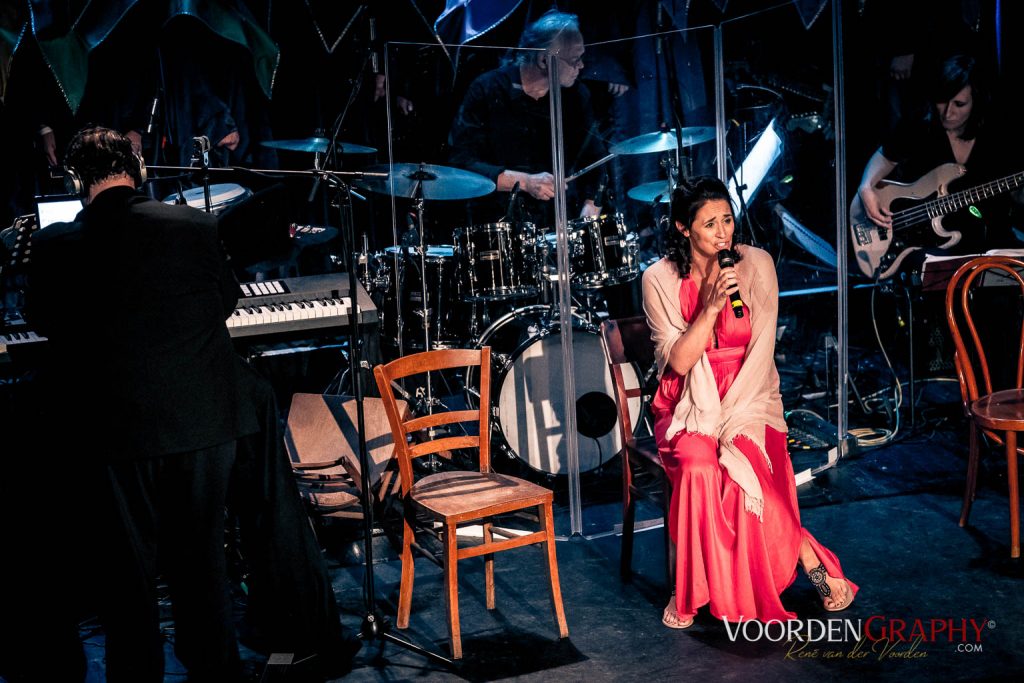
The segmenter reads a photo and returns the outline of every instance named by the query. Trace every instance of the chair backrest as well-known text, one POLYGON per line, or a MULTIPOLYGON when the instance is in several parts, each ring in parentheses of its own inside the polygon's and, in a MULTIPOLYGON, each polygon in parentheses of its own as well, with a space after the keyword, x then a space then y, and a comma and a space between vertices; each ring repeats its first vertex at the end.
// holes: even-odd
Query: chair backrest
MULTIPOLYGON (((945 304, 947 321, 955 348, 954 360, 965 406, 983 395, 992 393, 993 387, 990 361, 971 307, 977 304, 978 289, 984 285, 984 290, 989 292, 1008 291, 1004 286, 991 286, 993 278, 1001 284, 1012 286, 1024 298, 1024 260, 1005 256, 980 256, 969 261, 958 269, 947 286, 945 304), (963 331, 965 327, 967 334, 966 341, 963 331)), ((1015 386, 1021 388, 1024 375, 1024 326, 1012 330, 996 321, 1000 334, 1014 335, 1017 340, 1015 386)), ((1012 319, 1015 313, 1007 312, 1006 320, 1012 319)), ((1005 359, 994 359, 1004 363, 1005 359)))
MULTIPOLYGON (((324 474, 333 474, 342 469, 361 487, 361 465, 358 451, 359 441, 356 399, 351 396, 327 394, 295 393, 292 398, 288 413, 285 445, 295 470, 317 470, 324 474)), ((363 424, 370 469, 368 479, 372 487, 380 480, 393 455, 392 434, 382 400, 374 397, 363 397, 363 424)), ((409 415, 409 405, 403 400, 398 400, 398 411, 403 418, 409 415)))
POLYGON ((606 357, 612 376, 615 389, 621 434, 624 444, 632 444, 634 440, 634 426, 630 417, 629 400, 644 396, 647 375, 655 363, 654 356, 654 345, 646 316, 635 316, 619 319, 608 319, 602 322, 600 328, 606 357), (641 385, 627 388, 623 368, 627 365, 634 365, 638 370, 641 385))
POLYGON ((403 494, 407 494, 413 483, 412 462, 416 457, 458 449, 471 448, 478 449, 480 472, 490 471, 490 422, 491 362, 490 347, 486 346, 480 349, 452 349, 427 351, 403 357, 386 364, 374 366, 374 374, 391 428, 398 458, 403 494), (392 383, 406 378, 431 372, 452 369, 468 370, 478 368, 480 405, 476 410, 440 410, 424 416, 403 417, 399 410, 392 383), (430 429, 460 424, 476 423, 476 434, 466 434, 421 440, 409 438, 430 429))

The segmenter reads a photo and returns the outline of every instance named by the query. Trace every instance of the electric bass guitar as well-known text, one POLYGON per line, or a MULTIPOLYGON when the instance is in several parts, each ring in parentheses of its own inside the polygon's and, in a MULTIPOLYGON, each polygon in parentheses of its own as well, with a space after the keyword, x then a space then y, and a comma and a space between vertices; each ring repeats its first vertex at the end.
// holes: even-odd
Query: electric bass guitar
POLYGON ((963 176, 967 171, 961 164, 949 163, 938 166, 911 184, 883 181, 877 186, 882 207, 892 211, 892 228, 882 228, 868 218, 857 194, 850 206, 850 229, 857 265, 866 276, 884 279, 891 277, 906 257, 915 251, 925 248, 949 249, 957 244, 962 236, 960 231, 943 229, 942 220, 946 215, 972 206, 975 202, 1024 187, 1024 171, 950 194, 948 190, 949 183, 963 176))

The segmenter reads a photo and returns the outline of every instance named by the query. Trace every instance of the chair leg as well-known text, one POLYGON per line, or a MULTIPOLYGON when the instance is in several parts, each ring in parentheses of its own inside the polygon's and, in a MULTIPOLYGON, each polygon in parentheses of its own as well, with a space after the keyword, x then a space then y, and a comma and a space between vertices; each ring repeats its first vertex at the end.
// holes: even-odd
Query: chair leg
POLYGON ((449 626, 450 644, 453 659, 462 659, 461 632, 459 618, 458 591, 458 558, 457 535, 455 524, 451 523, 446 523, 444 534, 444 565, 446 606, 449 626))
POLYGON ((564 611, 556 555, 552 504, 550 500, 539 507, 546 539, 545 544, 547 556, 547 565, 551 589, 552 604, 561 638, 567 638, 569 634, 564 611))
POLYGON ((1011 535, 1011 546, 1010 550, 1011 558, 1020 558, 1020 525, 1019 502, 1018 470, 1017 463, 1017 432, 1008 430, 1005 434, 1005 441, 1007 460, 1007 471, 1009 486, 1009 496, 1011 535))
MULTIPOLYGON (((485 586, 486 606, 488 610, 493 610, 495 606, 494 565, 494 553, 484 555, 485 573, 485 586)), ((483 540, 486 546, 493 543, 492 523, 488 522, 483 524, 483 540)))
POLYGON ((630 581, 632 573, 632 558, 635 522, 635 500, 628 486, 624 492, 624 498, 621 545, 620 550, 620 576, 623 581, 630 581))
POLYGON ((622 581, 630 581, 632 572, 633 535, 635 523, 635 499, 633 494, 631 461, 629 456, 628 445, 622 450, 622 479, 623 501, 622 536, 620 550, 620 577, 622 581))
POLYGON ((976 492, 977 471, 979 462, 979 445, 978 430, 976 425, 971 419, 969 427, 969 453, 964 495, 959 523, 959 527, 965 527, 968 521, 971 508, 976 492))
POLYGON ((403 542, 401 560, 401 574, 399 604, 397 619, 397 628, 404 629, 408 627, 410 614, 415 572, 412 545, 414 538, 413 527, 404 519, 403 524, 403 542))

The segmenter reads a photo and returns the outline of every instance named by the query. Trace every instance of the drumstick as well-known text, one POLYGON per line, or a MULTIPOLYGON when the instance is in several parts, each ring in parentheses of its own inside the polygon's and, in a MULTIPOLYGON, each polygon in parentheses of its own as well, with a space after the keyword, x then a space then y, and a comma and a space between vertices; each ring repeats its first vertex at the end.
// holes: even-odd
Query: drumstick
POLYGON ((611 153, 595 162, 587 166, 581 170, 565 179, 566 183, 573 181, 591 170, 605 163, 617 155, 615 153, 611 153))

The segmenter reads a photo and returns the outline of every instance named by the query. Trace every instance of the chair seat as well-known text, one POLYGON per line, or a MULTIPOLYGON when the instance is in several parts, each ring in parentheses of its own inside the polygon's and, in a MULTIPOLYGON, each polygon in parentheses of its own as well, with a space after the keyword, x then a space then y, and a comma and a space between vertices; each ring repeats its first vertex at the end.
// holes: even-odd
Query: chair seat
POLYGON ((998 391, 980 398, 971 404, 971 411, 979 425, 989 429, 1002 430, 1024 431, 1024 390, 1018 389, 998 391))
POLYGON ((474 519, 552 501, 553 495, 551 490, 518 478, 491 472, 453 471, 433 474, 422 478, 414 484, 410 492, 412 499, 421 507, 439 517, 451 519, 474 519))

